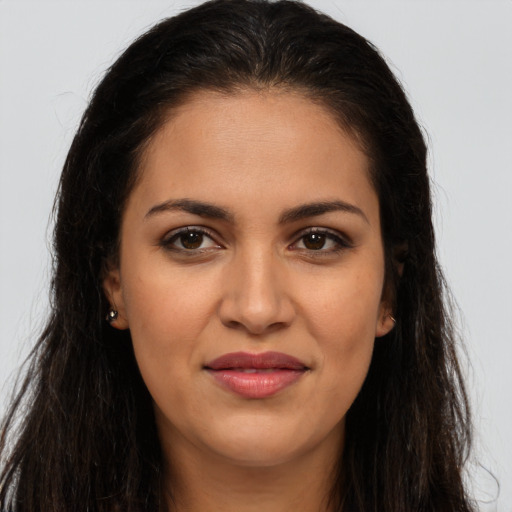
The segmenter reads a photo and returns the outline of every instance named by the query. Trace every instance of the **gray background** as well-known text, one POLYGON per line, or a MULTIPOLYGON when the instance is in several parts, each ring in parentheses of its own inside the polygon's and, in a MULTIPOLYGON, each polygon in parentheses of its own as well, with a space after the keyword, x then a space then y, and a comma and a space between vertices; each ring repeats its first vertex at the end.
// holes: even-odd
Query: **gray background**
MULTIPOLYGON (((310 3, 364 34, 381 49, 407 89, 418 116, 429 137, 431 172, 435 183, 436 219, 440 258, 461 311, 460 329, 467 345, 469 360, 466 366, 476 426, 476 447, 470 472, 483 511, 512 512, 512 352, 512 267, 512 0, 449 1, 433 0, 383 1, 373 0, 345 1, 315 0, 310 3), (486 470, 497 476, 502 488, 497 500, 497 486, 486 470)), ((198 2, 129 1, 48 1, 0 0, 0 411, 4 411, 17 369, 38 333, 48 308, 50 213, 60 169, 81 113, 93 88, 109 64, 130 41, 157 20, 198 2)))

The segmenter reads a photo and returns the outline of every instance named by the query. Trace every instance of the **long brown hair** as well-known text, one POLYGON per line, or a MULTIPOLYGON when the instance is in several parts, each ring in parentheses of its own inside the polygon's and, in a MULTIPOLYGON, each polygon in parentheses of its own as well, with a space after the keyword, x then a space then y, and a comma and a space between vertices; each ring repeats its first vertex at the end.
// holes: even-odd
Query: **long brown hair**
POLYGON ((404 92, 376 48, 353 30, 295 1, 213 0, 160 23, 132 44, 106 73, 86 110, 65 162, 56 203, 55 252, 51 316, 32 354, 27 376, 3 424, 1 450, 5 463, 0 478, 0 509, 14 512, 87 511, 152 511, 164 508, 159 499, 163 463, 149 394, 140 376, 132 350, 129 332, 112 330, 104 320, 108 306, 101 285, 106 263, 116 257, 120 222, 124 203, 136 180, 138 161, 145 144, 169 111, 195 90, 210 89, 228 92, 244 88, 282 87, 297 90, 328 108, 343 127, 356 136, 372 162, 372 180, 379 197, 387 274, 387 289, 395 302, 396 329, 377 341, 368 376, 346 419, 346 444, 330 499, 334 509, 345 512, 466 512, 473 510, 460 477, 470 441, 468 404, 461 377, 442 273, 436 260, 425 142, 404 92), (395 260, 403 262, 403 274, 399 277, 395 260))

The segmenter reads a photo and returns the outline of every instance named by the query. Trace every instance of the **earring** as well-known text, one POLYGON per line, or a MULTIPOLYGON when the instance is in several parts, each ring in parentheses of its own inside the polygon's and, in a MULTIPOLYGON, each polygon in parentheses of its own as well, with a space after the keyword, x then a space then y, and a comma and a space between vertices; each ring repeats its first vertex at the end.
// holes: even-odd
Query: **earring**
POLYGON ((110 308, 107 314, 105 319, 110 323, 111 323, 117 319, 118 317, 118 311, 112 308, 110 308))
POLYGON ((390 314, 386 315, 391 319, 394 324, 396 324, 396 319, 390 314))

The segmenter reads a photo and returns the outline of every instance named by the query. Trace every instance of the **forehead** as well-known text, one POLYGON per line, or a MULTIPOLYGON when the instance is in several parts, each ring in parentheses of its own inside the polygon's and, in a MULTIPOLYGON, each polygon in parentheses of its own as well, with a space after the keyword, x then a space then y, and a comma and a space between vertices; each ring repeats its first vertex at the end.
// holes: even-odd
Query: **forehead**
POLYGON ((209 200, 213 197, 233 204, 257 197, 263 206, 263 196, 273 198, 273 204, 289 207, 296 203, 342 195, 354 202, 364 202, 374 193, 369 177, 369 161, 354 136, 346 132, 327 108, 297 92, 273 90, 263 92, 247 91, 230 94, 202 91, 195 94, 171 113, 150 141, 141 161, 140 178, 136 189, 150 201, 156 202, 175 197, 189 197, 209 200))
POLYGON ((317 144, 324 138, 322 146, 326 148, 336 134, 365 153, 365 144, 354 127, 347 127, 341 117, 325 101, 313 97, 306 91, 282 87, 274 87, 261 90, 248 88, 225 92, 219 92, 211 90, 199 90, 185 96, 176 107, 170 108, 160 126, 147 144, 143 156, 143 161, 155 153, 163 140, 172 138, 192 141, 207 135, 212 143, 216 144, 231 141, 235 143, 237 139, 251 139, 255 144, 263 137, 266 142, 271 144, 279 139, 291 141, 302 136, 310 137, 314 131, 317 144), (201 131, 196 131, 197 125, 201 125, 201 131), (190 127, 194 133, 190 133, 190 127))

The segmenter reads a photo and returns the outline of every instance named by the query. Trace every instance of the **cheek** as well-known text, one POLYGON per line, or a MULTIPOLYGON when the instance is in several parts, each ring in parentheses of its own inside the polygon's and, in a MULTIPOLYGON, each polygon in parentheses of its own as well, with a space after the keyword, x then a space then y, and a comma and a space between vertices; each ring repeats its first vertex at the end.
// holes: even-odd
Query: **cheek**
POLYGON ((358 271, 347 272, 313 284, 305 282, 301 294, 304 298, 303 302, 304 308, 308 310, 304 315, 308 323, 308 328, 317 340, 339 340, 339 346, 348 350, 355 348, 366 340, 374 340, 380 313, 383 282, 383 272, 370 266, 358 271))
POLYGON ((128 266, 127 279, 123 279, 123 295, 129 326, 135 343, 141 337, 145 343, 157 343, 161 342, 168 345, 172 339, 179 339, 189 342, 194 340, 210 317, 215 303, 214 291, 216 286, 214 277, 198 269, 192 277, 188 272, 181 272, 170 269, 168 264, 157 265, 153 264, 139 265, 137 277, 133 278, 128 266))
POLYGON ((307 329, 317 342, 321 357, 319 364, 325 386, 331 390, 331 399, 339 403, 344 414, 357 395, 366 377, 372 356, 376 329, 379 317, 383 275, 379 272, 368 271, 353 273, 347 278, 341 276, 337 279, 316 288, 317 292, 311 295, 308 304, 309 314, 303 316, 307 321, 307 329))
POLYGON ((215 307, 215 299, 207 276, 198 280, 192 280, 186 275, 176 272, 170 272, 164 265, 162 269, 153 264, 138 269, 138 275, 134 278, 127 264, 126 278, 123 282, 123 298, 136 359, 143 378, 151 393, 156 398, 163 389, 168 393, 186 378, 190 369, 202 364, 197 359, 196 347, 201 334, 210 320, 215 307), (197 282, 201 283, 200 289, 197 282))

